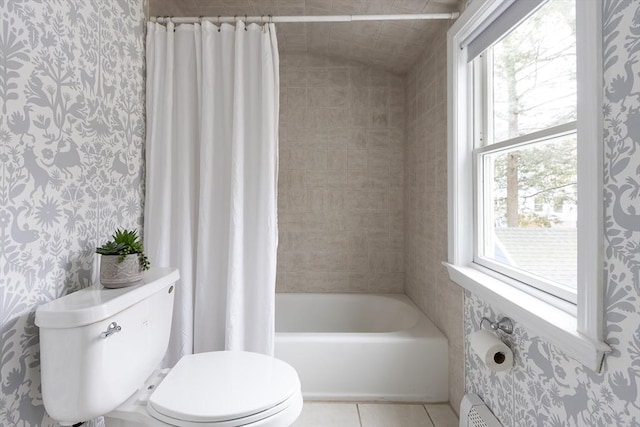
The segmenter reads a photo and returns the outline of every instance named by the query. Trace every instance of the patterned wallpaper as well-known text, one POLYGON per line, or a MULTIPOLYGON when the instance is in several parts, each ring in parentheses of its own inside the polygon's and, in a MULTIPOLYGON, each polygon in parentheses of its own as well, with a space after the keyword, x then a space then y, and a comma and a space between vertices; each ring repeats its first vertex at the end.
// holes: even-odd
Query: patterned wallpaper
POLYGON ((40 389, 38 329, 34 324, 34 311, 38 305, 88 285, 91 279, 94 248, 112 233, 115 227, 140 227, 142 210, 144 107, 143 58, 144 0, 0 0, 0 391, 0 426, 33 426, 53 424, 45 415, 40 389))
MULTIPOLYGON (((638 388, 640 382, 640 102, 640 1, 605 0, 603 11, 604 92, 605 214, 605 284, 606 340, 614 350, 606 357, 604 374, 597 374, 570 358, 541 338, 531 334, 524 325, 517 324, 513 336, 507 338, 515 357, 515 366, 510 372, 499 374, 489 372, 476 356, 467 350, 465 361, 466 391, 479 394, 505 426, 640 426, 640 400, 638 388)), ((465 306, 465 337, 477 330, 481 316, 499 317, 488 304, 467 292, 465 306)))

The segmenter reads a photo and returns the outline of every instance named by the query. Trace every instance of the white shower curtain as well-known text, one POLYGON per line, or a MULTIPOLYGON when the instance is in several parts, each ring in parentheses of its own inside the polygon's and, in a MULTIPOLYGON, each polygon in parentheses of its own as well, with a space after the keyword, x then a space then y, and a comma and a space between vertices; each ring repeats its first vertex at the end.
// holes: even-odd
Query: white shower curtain
POLYGON ((277 173, 279 94, 277 42, 274 25, 243 24, 216 26, 208 22, 179 26, 148 23, 147 46, 147 172, 144 229, 145 248, 153 265, 178 267, 181 275, 176 291, 171 341, 165 364, 171 366, 184 354, 223 349, 244 350, 273 355, 274 310, 277 240, 277 173))

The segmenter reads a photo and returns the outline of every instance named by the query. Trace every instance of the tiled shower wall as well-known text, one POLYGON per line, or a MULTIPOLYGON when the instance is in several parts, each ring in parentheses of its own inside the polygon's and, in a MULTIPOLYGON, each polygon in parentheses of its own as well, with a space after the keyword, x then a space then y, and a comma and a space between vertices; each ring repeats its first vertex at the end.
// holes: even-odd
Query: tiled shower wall
POLYGON ((405 231, 406 235, 405 292, 445 334, 449 341, 449 361, 450 403, 457 412, 464 391, 463 322, 463 296, 461 288, 449 281, 447 272, 441 263, 447 260, 447 144, 446 87, 447 83, 446 68, 446 25, 442 25, 407 76, 406 85, 407 139, 405 161, 406 180, 405 201, 406 218, 405 231))
POLYGON ((278 192, 279 246, 277 276, 277 290, 281 292, 404 292, 404 79, 393 74, 355 63, 304 54, 287 54, 280 57, 281 98, 279 185, 278 192))
POLYGON ((447 255, 446 100, 446 26, 442 26, 408 74, 401 77, 362 65, 309 55, 284 55, 281 59, 281 104, 280 145, 278 291, 289 292, 405 292, 438 326, 448 337, 450 344, 450 401, 456 410, 463 393, 463 360, 462 291, 450 281, 442 264, 447 255))

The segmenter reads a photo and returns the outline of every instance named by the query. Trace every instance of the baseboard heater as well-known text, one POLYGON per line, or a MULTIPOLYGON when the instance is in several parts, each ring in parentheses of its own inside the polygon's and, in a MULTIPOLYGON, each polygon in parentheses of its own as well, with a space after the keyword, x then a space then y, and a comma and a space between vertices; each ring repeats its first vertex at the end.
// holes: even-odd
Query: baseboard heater
POLYGON ((466 394, 463 398, 460 407, 460 418, 459 427, 503 427, 502 425, 480 398, 474 394, 466 394))

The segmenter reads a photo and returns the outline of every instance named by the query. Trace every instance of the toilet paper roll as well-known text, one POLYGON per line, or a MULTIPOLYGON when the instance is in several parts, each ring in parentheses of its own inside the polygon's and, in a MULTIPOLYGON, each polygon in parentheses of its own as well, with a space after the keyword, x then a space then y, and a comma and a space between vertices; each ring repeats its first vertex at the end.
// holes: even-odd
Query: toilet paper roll
POLYGON ((489 369, 498 372, 507 370, 511 368, 513 364, 513 354, 509 347, 504 343, 493 333, 485 329, 481 329, 470 336, 470 345, 472 350, 476 353, 489 369))

